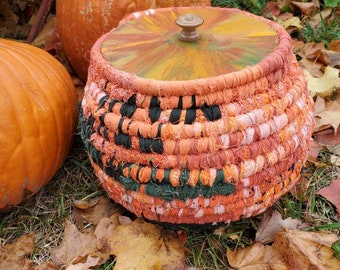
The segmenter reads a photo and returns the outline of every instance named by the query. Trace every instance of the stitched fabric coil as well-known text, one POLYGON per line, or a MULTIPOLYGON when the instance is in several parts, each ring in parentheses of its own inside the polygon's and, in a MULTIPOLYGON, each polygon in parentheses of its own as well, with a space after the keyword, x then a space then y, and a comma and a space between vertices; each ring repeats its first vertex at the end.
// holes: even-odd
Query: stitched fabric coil
MULTIPOLYGON (((292 188, 299 178, 302 167, 306 159, 313 127, 313 102, 309 94, 305 80, 292 51, 290 37, 283 27, 269 20, 235 9, 202 7, 148 10, 132 14, 124 19, 117 28, 102 36, 92 48, 88 78, 82 103, 80 121, 82 137, 94 169, 103 187, 111 198, 138 216, 154 221, 179 224, 202 224, 234 221, 261 213, 292 188), (183 13, 195 13, 204 17, 205 22, 201 27, 201 40, 196 43, 185 44, 175 40, 177 33, 172 34, 172 26, 167 26, 162 33, 156 31, 183 13), (254 25, 249 28, 235 30, 228 26, 235 21, 244 26, 249 19, 254 25), (186 60, 187 55, 196 55, 198 60, 186 60), (148 36, 144 30, 157 29, 148 36), (137 39, 133 34, 135 29, 142 39, 137 39), (208 54, 200 57, 200 49, 208 54), (247 44, 249 38, 254 44, 247 44)), ((173 31, 179 31, 175 25, 173 31)))

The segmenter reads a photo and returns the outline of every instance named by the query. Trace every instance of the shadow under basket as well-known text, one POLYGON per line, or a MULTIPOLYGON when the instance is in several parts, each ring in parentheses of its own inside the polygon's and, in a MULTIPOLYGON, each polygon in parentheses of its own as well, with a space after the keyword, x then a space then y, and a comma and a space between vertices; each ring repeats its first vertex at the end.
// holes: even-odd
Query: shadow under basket
POLYGON ((205 7, 191 7, 150 10, 131 14, 122 21, 119 26, 101 37, 92 48, 88 78, 82 103, 80 121, 82 137, 95 172, 103 187, 111 198, 136 215, 156 222, 176 224, 214 224, 227 223, 262 213, 284 194, 291 189, 298 180, 308 152, 310 137, 314 127, 313 116, 313 102, 308 92, 305 80, 291 48, 291 40, 284 28, 276 23, 236 9, 205 7), (178 39, 179 25, 171 22, 182 15, 191 22, 193 14, 200 16, 205 22, 198 26, 200 36, 198 40, 186 42, 178 39))

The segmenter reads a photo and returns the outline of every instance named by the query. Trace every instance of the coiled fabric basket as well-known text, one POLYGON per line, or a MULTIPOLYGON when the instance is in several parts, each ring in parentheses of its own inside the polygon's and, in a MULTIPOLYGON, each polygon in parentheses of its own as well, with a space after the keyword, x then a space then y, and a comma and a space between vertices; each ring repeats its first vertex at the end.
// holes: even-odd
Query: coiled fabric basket
POLYGON ((202 7, 196 9, 174 8, 144 11, 132 14, 123 20, 120 26, 143 17, 151 17, 159 13, 198 12, 202 9, 245 17, 259 21, 273 30, 277 44, 273 50, 257 62, 238 70, 201 78, 182 80, 165 80, 143 77, 115 66, 103 56, 106 50, 103 46, 110 34, 114 34, 115 29, 98 40, 92 50, 88 79, 82 103, 81 133, 93 167, 102 185, 110 197, 138 216, 158 222, 187 224, 226 223, 259 214, 268 208, 297 182, 308 151, 310 138, 314 126, 312 113, 313 105, 302 73, 292 52, 290 37, 280 25, 265 19, 239 10, 202 7))

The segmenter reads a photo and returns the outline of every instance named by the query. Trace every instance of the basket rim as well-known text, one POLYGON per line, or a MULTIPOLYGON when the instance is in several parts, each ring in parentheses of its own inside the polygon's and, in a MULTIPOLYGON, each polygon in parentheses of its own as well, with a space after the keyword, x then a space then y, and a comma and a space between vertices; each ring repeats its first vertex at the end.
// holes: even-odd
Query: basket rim
MULTIPOLYGON (((110 32, 115 30, 115 28, 103 35, 96 41, 91 50, 91 55, 90 66, 94 66, 97 69, 101 69, 102 76, 110 81, 113 81, 127 89, 134 89, 135 94, 137 92, 150 95, 172 96, 173 95, 177 96, 184 95, 201 95, 205 93, 217 92, 221 89, 230 88, 247 84, 260 79, 273 72, 283 67, 292 48, 291 42, 291 38, 284 28, 279 24, 262 17, 252 14, 248 12, 232 8, 208 7, 197 7, 196 8, 219 9, 223 9, 227 11, 254 17, 270 25, 277 34, 278 38, 278 46, 262 60, 256 64, 245 68, 239 71, 235 71, 229 73, 211 77, 188 80, 179 80, 167 81, 148 78, 143 78, 119 69, 111 65, 103 56, 101 50, 102 44, 110 32)), ((150 10, 133 13, 124 18, 117 27, 126 22, 150 14, 150 10)), ((173 7, 167 8, 155 9, 154 12, 166 12, 179 8, 173 7)), ((191 9, 195 7, 179 7, 185 9, 191 9)))

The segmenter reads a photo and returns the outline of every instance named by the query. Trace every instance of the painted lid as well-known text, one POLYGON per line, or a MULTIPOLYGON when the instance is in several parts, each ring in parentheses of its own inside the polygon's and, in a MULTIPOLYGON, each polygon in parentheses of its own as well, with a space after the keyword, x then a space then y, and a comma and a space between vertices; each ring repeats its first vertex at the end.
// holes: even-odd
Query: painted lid
POLYGON ((118 69, 142 78, 169 81, 191 80, 217 76, 237 71, 256 64, 273 52, 278 45, 278 35, 266 19, 234 9, 230 9, 207 7, 178 8, 150 10, 142 13, 135 13, 122 21, 120 25, 108 34, 102 44, 101 51, 105 60, 118 69), (195 39, 184 40, 183 35, 196 36, 195 39), (188 24, 189 30, 184 26, 188 24))

